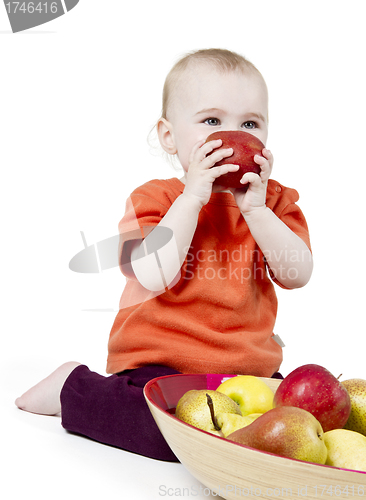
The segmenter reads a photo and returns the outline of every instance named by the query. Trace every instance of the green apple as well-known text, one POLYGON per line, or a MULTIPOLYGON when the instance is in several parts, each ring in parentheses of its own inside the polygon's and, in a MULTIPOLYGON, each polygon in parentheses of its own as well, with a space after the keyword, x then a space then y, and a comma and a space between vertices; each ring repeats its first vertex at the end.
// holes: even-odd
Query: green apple
POLYGON ((269 388, 265 382, 257 377, 250 375, 238 375, 223 382, 216 390, 228 396, 236 402, 240 407, 242 415, 245 416, 254 413, 264 413, 273 408, 273 399, 274 395, 273 391, 269 388))
POLYGON ((205 390, 191 390, 186 392, 179 400, 176 408, 175 415, 176 417, 185 422, 198 428, 214 434, 222 435, 217 427, 216 429, 208 401, 207 395, 211 397, 213 405, 214 415, 221 413, 231 413, 241 415, 240 407, 229 397, 221 393, 214 390, 205 390))
POLYGON ((337 467, 361 471, 366 471, 366 437, 360 433, 346 429, 335 429, 324 433, 324 441, 328 451, 328 454, 326 464, 337 467))
POLYGON ((230 413, 218 413, 216 416, 217 423, 221 430, 223 437, 226 437, 237 430, 246 426, 252 423, 253 419, 248 416, 244 416, 236 414, 230 413))

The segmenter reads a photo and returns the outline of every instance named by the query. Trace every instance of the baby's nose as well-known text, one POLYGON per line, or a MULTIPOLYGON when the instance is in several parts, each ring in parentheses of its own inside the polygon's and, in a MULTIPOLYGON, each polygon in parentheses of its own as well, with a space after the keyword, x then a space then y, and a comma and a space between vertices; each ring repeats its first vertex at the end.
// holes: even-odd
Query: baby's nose
POLYGON ((242 130, 242 128, 241 124, 238 125, 234 123, 233 123, 225 125, 220 129, 223 131, 238 131, 242 130))

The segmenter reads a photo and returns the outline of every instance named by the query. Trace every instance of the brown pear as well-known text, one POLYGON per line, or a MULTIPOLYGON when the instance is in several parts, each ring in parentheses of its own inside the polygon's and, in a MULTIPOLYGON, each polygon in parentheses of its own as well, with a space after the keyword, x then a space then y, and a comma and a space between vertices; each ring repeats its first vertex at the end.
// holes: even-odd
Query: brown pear
POLYGON ((323 430, 318 420, 309 412, 300 408, 283 406, 272 409, 263 414, 247 426, 242 428, 227 436, 227 439, 243 445, 282 456, 315 463, 324 464, 327 457, 327 450, 323 438, 323 430))

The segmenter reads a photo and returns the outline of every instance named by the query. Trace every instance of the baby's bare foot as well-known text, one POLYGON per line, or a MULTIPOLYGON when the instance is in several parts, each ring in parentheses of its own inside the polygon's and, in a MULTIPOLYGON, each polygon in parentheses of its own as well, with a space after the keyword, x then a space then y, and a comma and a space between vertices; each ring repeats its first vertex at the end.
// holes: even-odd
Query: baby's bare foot
POLYGON ((58 368, 46 378, 31 388, 20 397, 16 399, 15 404, 21 409, 33 413, 48 415, 55 415, 61 411, 60 394, 64 383, 70 374, 80 363, 71 361, 64 364, 58 368))

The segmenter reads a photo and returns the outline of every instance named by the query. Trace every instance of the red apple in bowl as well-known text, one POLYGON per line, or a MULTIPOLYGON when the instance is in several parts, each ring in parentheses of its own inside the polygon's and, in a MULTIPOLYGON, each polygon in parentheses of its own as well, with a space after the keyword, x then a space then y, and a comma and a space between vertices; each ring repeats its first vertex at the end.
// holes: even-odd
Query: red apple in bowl
POLYGON ((297 368, 284 378, 276 391, 273 403, 274 407, 285 406, 292 406, 304 409, 311 413, 320 423, 324 432, 343 427, 346 423, 350 414, 351 408, 350 396, 345 388, 337 378, 332 375, 326 368, 315 364, 307 364, 297 368))
POLYGON ((205 142, 221 139, 223 149, 233 148, 233 154, 229 157, 223 159, 215 164, 216 167, 225 164, 234 164, 239 165, 239 170, 225 174, 216 179, 214 183, 225 187, 240 188, 247 188, 248 186, 241 184, 240 181, 244 174, 248 172, 252 172, 259 174, 261 170, 259 165, 254 160, 255 154, 262 155, 262 151, 265 146, 259 139, 252 134, 242 131, 217 131, 208 136, 205 142))

